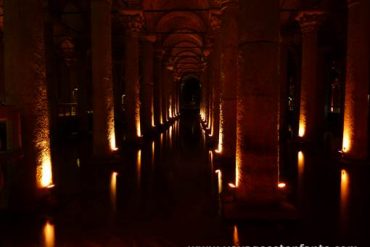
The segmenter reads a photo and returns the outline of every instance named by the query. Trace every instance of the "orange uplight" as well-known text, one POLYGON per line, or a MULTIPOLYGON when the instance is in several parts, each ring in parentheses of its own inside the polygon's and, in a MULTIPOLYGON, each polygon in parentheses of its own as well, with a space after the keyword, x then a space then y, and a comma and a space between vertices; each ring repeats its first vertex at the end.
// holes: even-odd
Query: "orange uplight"
POLYGON ((55 245, 55 229, 54 225, 47 221, 44 226, 43 229, 43 233, 42 235, 43 239, 43 247, 54 247, 55 245))
POLYGON ((304 170, 305 162, 304 155, 302 151, 299 151, 298 154, 298 178, 300 183, 302 182, 304 170))
POLYGON ((117 151, 118 149, 116 145, 116 139, 115 134, 113 129, 113 133, 110 133, 109 141, 110 145, 111 152, 112 151, 117 151))
POLYGON ((49 188, 53 187, 52 168, 50 154, 50 150, 46 149, 41 155, 40 160, 40 164, 37 168, 37 175, 38 187, 41 188, 49 188))
POLYGON ((115 132, 114 115, 114 111, 113 107, 108 110, 108 116, 107 120, 108 124, 107 129, 108 127, 108 136, 107 136, 109 143, 110 147, 109 147, 111 151, 117 151, 116 140, 115 132))
POLYGON ((155 127, 155 123, 154 108, 154 103, 152 99, 151 106, 151 123, 152 127, 155 127))
POLYGON ((281 182, 278 183, 278 188, 281 189, 287 188, 285 187, 287 186, 286 183, 282 182, 281 182))
POLYGON ((217 181, 218 189, 218 193, 221 194, 223 189, 222 186, 222 174, 221 170, 217 169, 215 172, 217 175, 217 181))
POLYGON ((220 154, 221 152, 222 154, 223 148, 223 144, 224 132, 223 134, 224 126, 224 121, 223 108, 221 103, 220 105, 220 119, 219 134, 218 147, 216 151, 215 149, 215 152, 220 154))
POLYGON ((140 114, 139 114, 137 115, 136 116, 136 127, 137 137, 142 137, 141 130, 140 114))
POLYGON ((306 121, 304 116, 301 116, 301 118, 299 122, 299 132, 298 134, 300 138, 301 136, 301 138, 305 136, 306 128, 306 121))
POLYGON ((349 133, 351 133, 350 128, 349 128, 345 126, 344 129, 343 133, 342 148, 342 152, 346 153, 349 152, 349 151, 351 147, 351 137, 350 139, 351 134, 349 133))

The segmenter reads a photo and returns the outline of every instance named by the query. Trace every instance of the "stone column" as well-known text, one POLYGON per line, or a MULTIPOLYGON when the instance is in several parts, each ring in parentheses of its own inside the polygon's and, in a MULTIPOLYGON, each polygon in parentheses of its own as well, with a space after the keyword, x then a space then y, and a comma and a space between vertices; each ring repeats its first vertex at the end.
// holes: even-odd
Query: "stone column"
POLYGON ((213 89, 212 92, 212 103, 210 108, 211 114, 211 129, 212 127, 211 133, 213 137, 214 143, 218 145, 219 143, 219 138, 223 131, 222 129, 220 133, 220 91, 221 91, 220 84, 220 63, 221 43, 221 39, 216 39, 213 48, 213 50, 210 56, 209 75, 210 73, 209 79, 213 89))
POLYGON ((323 13, 318 11, 304 11, 299 14, 297 18, 300 24, 302 33, 302 65, 301 72, 300 103, 299 126, 299 137, 308 142, 317 142, 320 138, 323 130, 324 114, 324 101, 322 95, 322 81, 320 81, 318 70, 318 45, 317 34, 318 28, 323 18, 323 13))
POLYGON ((4 49, 3 24, 4 14, 3 7, 3 3, 0 3, 0 103, 5 103, 5 91, 4 72, 4 49))
POLYGON ((3 103, 5 103, 5 90, 4 73, 4 39, 2 31, 0 29, 0 104, 3 103))
POLYGON ((143 50, 144 67, 143 70, 143 85, 142 89, 143 101, 142 107, 141 109, 143 113, 142 125, 144 134, 149 133, 155 125, 154 120, 153 89, 153 85, 154 85, 153 81, 154 77, 153 76, 154 54, 153 42, 155 41, 155 36, 146 36, 144 41, 143 50))
POLYGON ((269 204, 277 202, 278 164, 278 116, 279 82, 278 74, 279 2, 266 0, 240 1, 240 14, 239 18, 240 36, 240 44, 239 79, 237 83, 237 129, 236 174, 236 193, 237 199, 253 204, 269 204))
POLYGON ((235 164, 236 140, 236 99, 237 77, 238 49, 238 40, 239 42, 237 17, 238 11, 238 1, 234 0, 223 2, 223 11, 221 31, 221 37, 229 37, 226 39, 222 39, 221 58, 221 100, 220 123, 220 129, 222 129, 222 134, 219 141, 220 151, 222 156, 231 162, 231 164, 235 164))
POLYGON ((279 56, 280 60, 279 68, 280 88, 279 113, 279 128, 280 138, 283 142, 287 139, 288 135, 288 98, 289 94, 288 87, 288 70, 287 66, 288 56, 288 45, 285 37, 281 35, 280 36, 279 56))
POLYGON ((111 24, 111 1, 107 0, 93 0, 91 3, 91 42, 92 62, 93 104, 93 152, 95 156, 106 156, 116 149, 116 144, 114 120, 114 102, 113 93, 112 70, 111 24))
POLYGON ((141 132, 140 105, 140 95, 139 62, 139 35, 142 29, 144 24, 144 20, 142 12, 133 10, 129 12, 129 10, 124 12, 128 19, 127 24, 127 32, 125 46, 125 69, 126 81, 125 85, 126 89, 125 91, 126 95, 126 109, 127 131, 127 142, 137 142, 142 135, 141 132))
POLYGON ((52 165, 50 145, 50 131, 48 97, 45 60, 45 44, 44 35, 45 21, 43 1, 39 0, 34 1, 8 0, 4 2, 4 53, 6 104, 15 107, 20 111, 22 124, 22 150, 24 155, 20 163, 16 168, 16 174, 14 174, 14 195, 22 201, 16 201, 16 206, 21 208, 28 207, 33 207, 31 203, 35 197, 36 188, 46 188, 52 184, 52 165))
POLYGON ((347 44, 347 61, 346 76, 345 95, 344 118, 343 142, 342 147, 343 151, 347 157, 355 159, 365 159, 368 155, 368 125, 369 103, 368 99, 369 87, 369 36, 368 23, 369 23, 367 10, 368 4, 366 0, 348 0, 348 21, 347 44))
POLYGON ((168 122, 169 118, 168 119, 169 99, 169 85, 170 87, 169 81, 170 73, 168 69, 166 67, 168 66, 162 66, 162 81, 161 85, 162 97, 162 107, 161 105, 162 112, 163 124, 165 124, 168 122))
POLYGON ((203 71, 200 78, 201 88, 201 93, 202 97, 201 102, 201 116, 202 120, 207 121, 206 115, 207 109, 208 92, 206 76, 206 73, 203 71))
POLYGON ((161 74, 162 64, 163 51, 162 50, 157 48, 155 51, 154 58, 154 88, 153 86, 154 94, 154 115, 155 125, 156 127, 160 127, 163 123, 161 101, 162 103, 162 89, 161 91, 162 85, 161 87, 162 82, 162 78, 161 74))

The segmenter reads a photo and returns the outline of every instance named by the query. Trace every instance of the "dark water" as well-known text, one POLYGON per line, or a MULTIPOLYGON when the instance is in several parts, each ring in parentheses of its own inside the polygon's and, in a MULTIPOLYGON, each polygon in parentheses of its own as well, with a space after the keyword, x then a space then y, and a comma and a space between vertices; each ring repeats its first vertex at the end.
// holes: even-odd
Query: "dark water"
MULTIPOLYGON (((152 141, 147 140, 140 150, 127 148, 117 157, 117 161, 104 164, 98 161, 90 162, 87 143, 79 143, 73 140, 57 147, 54 175, 55 179, 55 201, 51 209, 42 211, 36 215, 3 217, 0 221, 0 246, 122 246, 175 246, 208 245, 299 244, 334 244, 370 246, 368 239, 370 235, 370 165, 362 165, 345 167, 315 151, 301 151, 289 145, 284 152, 284 164, 281 165, 280 180, 288 185, 283 189, 286 200, 297 207, 300 212, 299 220, 271 222, 230 222, 222 218, 218 192, 220 188, 218 179, 219 175, 214 171, 213 154, 207 149, 204 134, 200 128, 199 119, 193 114, 184 114, 182 118, 167 130, 152 141)), ((227 187, 227 178, 221 178, 223 190, 227 187)))

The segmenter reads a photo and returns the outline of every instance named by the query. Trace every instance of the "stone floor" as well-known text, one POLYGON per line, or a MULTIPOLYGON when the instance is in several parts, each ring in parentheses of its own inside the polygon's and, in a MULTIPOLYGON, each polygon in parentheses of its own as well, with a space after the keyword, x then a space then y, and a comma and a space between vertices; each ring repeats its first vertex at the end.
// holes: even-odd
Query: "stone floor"
MULTIPOLYGON (((52 206, 30 215, 2 213, 0 221, 0 247, 18 246, 67 247, 71 246, 88 247, 130 246, 134 247, 210 245, 221 246, 264 244, 269 245, 277 244, 294 245, 302 244, 323 245, 335 244, 365 246, 370 246, 370 165, 344 165, 321 154, 320 150, 301 150, 289 144, 284 153, 284 161, 280 168, 280 180, 288 185, 281 191, 287 201, 296 207, 300 213, 297 220, 229 221, 221 216, 222 206, 218 192, 218 176, 215 172, 212 156, 206 146, 205 136, 200 127, 199 119, 192 115, 184 115, 180 120, 153 141, 146 141, 141 150, 127 148, 112 162, 91 161, 88 157, 89 151, 86 145, 73 140, 55 147, 58 151, 55 158, 54 174, 56 187, 53 192, 52 206)), ((228 178, 222 178, 223 189, 227 190, 228 178)))

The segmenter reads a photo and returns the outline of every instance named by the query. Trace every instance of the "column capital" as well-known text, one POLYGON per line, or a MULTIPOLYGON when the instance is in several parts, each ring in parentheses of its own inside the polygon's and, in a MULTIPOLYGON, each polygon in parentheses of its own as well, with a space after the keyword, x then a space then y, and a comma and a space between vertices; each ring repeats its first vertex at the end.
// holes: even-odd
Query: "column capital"
POLYGON ((3 30, 3 26, 4 14, 3 1, 0 1, 0 30, 3 30))
POLYGON ((325 12, 317 10, 307 10, 309 11, 304 11, 300 12, 296 18, 296 19, 299 23, 301 28, 301 31, 304 33, 313 32, 317 30, 320 25, 323 21, 325 16, 325 12))
POLYGON ((222 22, 221 23, 222 12, 219 10, 211 10, 209 13, 209 21, 211 29, 214 33, 218 33, 220 31, 222 22))
POLYGON ((131 10, 122 10, 121 13, 126 17, 125 20, 126 26, 130 32, 134 33, 138 33, 141 32, 144 27, 144 16, 143 11, 139 10, 135 10, 129 9, 131 10))

